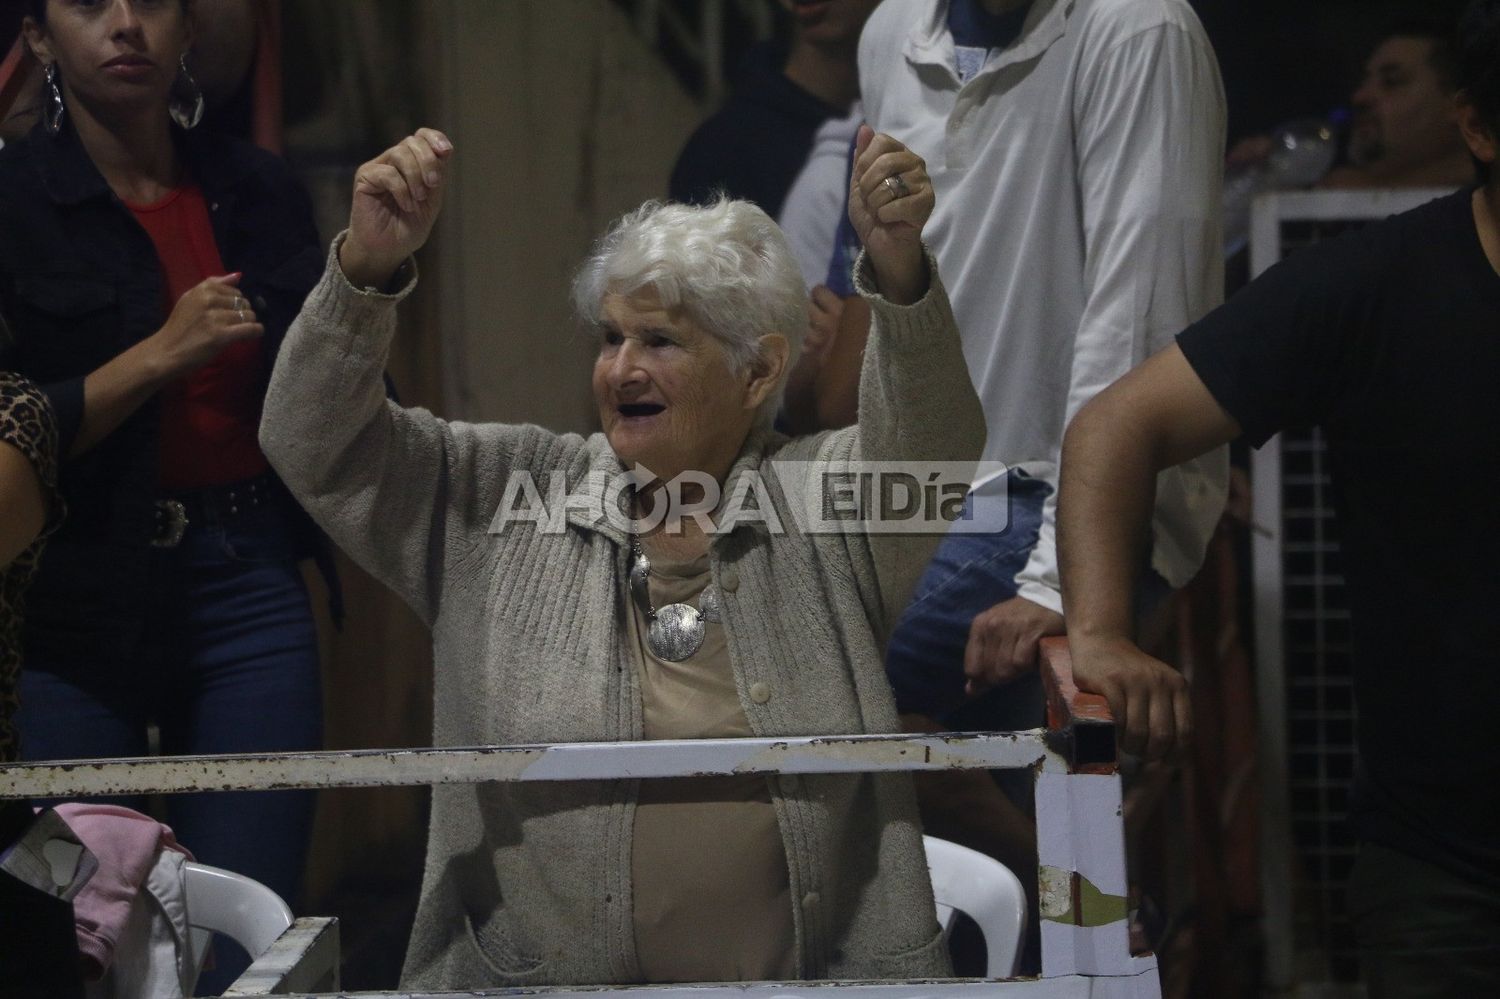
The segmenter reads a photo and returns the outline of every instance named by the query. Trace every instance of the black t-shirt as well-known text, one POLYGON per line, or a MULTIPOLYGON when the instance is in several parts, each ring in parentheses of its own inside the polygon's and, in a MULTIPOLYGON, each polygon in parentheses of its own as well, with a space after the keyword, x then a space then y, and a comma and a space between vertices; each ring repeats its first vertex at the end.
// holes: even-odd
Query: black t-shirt
POLYGON ((699 204, 707 202, 720 189, 732 197, 753 201, 774 218, 778 217, 789 189, 808 158, 818 129, 827 119, 844 114, 785 77, 776 51, 762 48, 750 59, 743 81, 722 109, 699 126, 680 154, 670 179, 669 194, 673 201, 699 204))
POLYGON ((1257 448, 1281 428, 1320 425, 1325 432, 1350 607, 1360 769, 1353 815, 1360 837, 1424 858, 1466 876, 1500 885, 1500 720, 1500 523, 1500 389, 1500 279, 1479 243, 1469 189, 1372 226, 1308 248, 1274 268, 1178 338, 1178 345, 1210 391, 1257 448))

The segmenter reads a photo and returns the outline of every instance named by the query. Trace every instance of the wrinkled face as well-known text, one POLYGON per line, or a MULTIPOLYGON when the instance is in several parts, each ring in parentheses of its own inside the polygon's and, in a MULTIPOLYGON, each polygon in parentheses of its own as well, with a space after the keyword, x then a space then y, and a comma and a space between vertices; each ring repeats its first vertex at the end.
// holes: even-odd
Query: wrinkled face
POLYGON ((1442 82, 1431 62, 1433 43, 1425 38, 1390 38, 1377 48, 1367 63, 1365 79, 1352 96, 1355 113, 1349 153, 1355 165, 1382 174, 1393 174, 1440 159, 1462 148, 1451 95, 1443 90, 1442 82))
POLYGON ((28 22, 28 37, 42 62, 55 61, 69 94, 93 107, 122 110, 148 106, 164 106, 180 60, 190 42, 191 28, 181 0, 49 0, 45 27, 28 22))
POLYGON ((803 38, 816 43, 835 45, 841 44, 852 45, 857 41, 863 25, 878 4, 880 0, 782 0, 782 6, 791 13, 803 38))
POLYGON ((601 305, 599 351, 593 370, 592 385, 601 425, 615 453, 627 468, 641 463, 666 482, 684 470, 702 471, 722 481, 754 423, 756 410, 765 393, 757 389, 752 373, 736 374, 720 344, 679 309, 664 309, 655 290, 648 288, 629 295, 606 294, 601 305))

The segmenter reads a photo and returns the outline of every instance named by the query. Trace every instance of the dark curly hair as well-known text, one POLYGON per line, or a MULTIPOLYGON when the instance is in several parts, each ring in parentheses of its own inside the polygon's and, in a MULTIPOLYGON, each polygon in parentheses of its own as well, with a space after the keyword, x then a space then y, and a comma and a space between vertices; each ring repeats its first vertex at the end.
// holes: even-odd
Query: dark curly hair
POLYGON ((1445 93, 1452 93, 1458 89, 1458 70, 1459 54, 1453 19, 1430 16, 1406 16, 1388 24, 1385 31, 1380 35, 1381 39, 1401 38, 1418 39, 1429 42, 1431 46, 1429 62, 1445 93))
MULTIPOLYGON (((1500 138, 1500 0, 1472 0, 1460 19, 1458 34, 1459 59, 1458 64, 1458 85, 1464 97, 1478 112, 1481 119, 1494 137, 1500 138)), ((1493 165, 1479 163, 1480 174, 1486 183, 1490 182, 1493 165)))

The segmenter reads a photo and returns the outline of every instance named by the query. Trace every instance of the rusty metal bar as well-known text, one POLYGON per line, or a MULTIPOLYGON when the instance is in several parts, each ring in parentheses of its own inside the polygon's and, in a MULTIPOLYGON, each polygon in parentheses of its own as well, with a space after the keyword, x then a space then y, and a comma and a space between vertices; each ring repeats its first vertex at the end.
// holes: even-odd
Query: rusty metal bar
POLYGON ((1049 744, 1069 761, 1076 773, 1112 774, 1116 772, 1116 735, 1114 721, 1106 699, 1101 695, 1079 691, 1073 677, 1070 652, 1065 638, 1042 639, 1039 655, 1039 665, 1046 695, 1049 744))
POLYGON ((39 798, 214 791, 453 784, 483 782, 620 779, 772 773, 802 774, 961 769, 994 769, 1056 766, 1040 730, 1009 733, 643 741, 618 743, 574 743, 510 746, 140 758, 42 762, 0 766, 0 798, 39 798))
POLYGON ((757 983, 710 985, 504 988, 440 992, 377 991, 301 994, 303 999, 481 999, 485 997, 535 996, 544 999, 708 999, 833 999, 844 996, 874 999, 977 999, 997 996, 1036 999, 1137 999, 1156 994, 1145 979, 1156 977, 1150 976, 1101 977, 1069 976, 1051 979, 910 981, 906 982, 837 982, 757 983))

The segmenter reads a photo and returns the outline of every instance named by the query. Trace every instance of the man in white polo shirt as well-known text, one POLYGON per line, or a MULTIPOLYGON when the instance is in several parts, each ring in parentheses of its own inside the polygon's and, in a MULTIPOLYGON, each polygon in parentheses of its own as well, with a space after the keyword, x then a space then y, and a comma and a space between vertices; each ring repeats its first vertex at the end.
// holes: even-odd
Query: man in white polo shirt
MULTIPOLYGON (((948 284, 972 376, 985 407, 989 434, 986 458, 1007 463, 1013 471, 979 491, 1009 490, 1009 525, 990 535, 952 535, 945 541, 891 639, 888 667, 902 710, 944 718, 970 694, 1034 672, 1038 640, 1064 631, 1054 536, 1056 469, 1067 420, 1089 399, 1222 301, 1219 203, 1226 113, 1217 64, 1206 36, 1186 0, 886 0, 868 22, 859 45, 860 82, 868 122, 925 157, 938 201, 927 233, 948 284)), ((1150 567, 1159 597, 1196 573, 1224 500, 1228 464, 1222 449, 1158 477, 1150 567)), ((1016 701, 1014 686, 996 699, 1016 701)))

